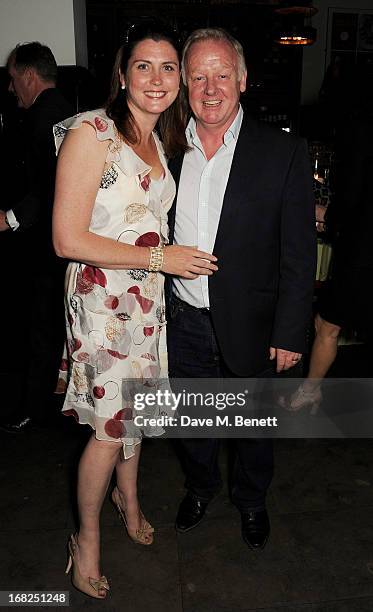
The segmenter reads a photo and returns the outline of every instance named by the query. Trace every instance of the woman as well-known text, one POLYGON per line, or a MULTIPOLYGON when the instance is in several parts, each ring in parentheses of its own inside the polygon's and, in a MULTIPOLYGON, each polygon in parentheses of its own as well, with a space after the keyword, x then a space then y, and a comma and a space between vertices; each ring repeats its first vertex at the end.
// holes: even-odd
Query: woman
MULTIPOLYGON (((372 233, 373 219, 373 186, 372 182, 373 168, 372 142, 373 136, 373 113, 372 108, 373 94, 366 85, 366 79, 356 81, 355 100, 351 100, 336 130, 336 159, 335 196, 327 210, 326 217, 330 235, 334 236, 333 246, 334 256, 332 275, 321 294, 315 319, 315 338, 312 347, 308 374, 303 383, 290 398, 287 408, 294 412, 306 407, 310 408, 312 414, 316 414, 322 399, 321 385, 337 356, 338 340, 342 329, 355 330, 370 346, 373 333, 371 302, 367 297, 367 289, 373 277, 372 233)), ((316 218, 323 228, 325 220, 320 207, 316 212, 316 218)), ((345 83, 346 89, 352 85, 345 83)))
POLYGON ((65 414, 72 414, 82 423, 89 423, 95 431, 81 457, 78 474, 79 534, 71 537, 68 570, 73 566, 72 581, 76 588, 96 598, 104 598, 109 588, 106 578, 101 574, 99 556, 100 543, 99 515, 114 467, 118 484, 111 495, 130 536, 135 542, 147 545, 153 542, 153 529, 141 513, 137 496, 137 472, 140 450, 140 436, 133 436, 132 419, 131 395, 126 380, 159 379, 167 375, 163 286, 163 272, 188 278, 211 274, 217 269, 214 256, 191 247, 167 245, 167 213, 175 194, 175 185, 168 170, 161 144, 153 130, 158 123, 167 156, 186 150, 178 96, 180 77, 178 55, 170 37, 165 33, 145 28, 131 30, 131 40, 120 48, 113 71, 111 93, 105 110, 83 113, 55 127, 57 146, 65 135, 58 162, 53 223, 54 246, 58 255, 72 260, 67 273, 66 303, 68 324, 69 380, 64 408, 65 414))

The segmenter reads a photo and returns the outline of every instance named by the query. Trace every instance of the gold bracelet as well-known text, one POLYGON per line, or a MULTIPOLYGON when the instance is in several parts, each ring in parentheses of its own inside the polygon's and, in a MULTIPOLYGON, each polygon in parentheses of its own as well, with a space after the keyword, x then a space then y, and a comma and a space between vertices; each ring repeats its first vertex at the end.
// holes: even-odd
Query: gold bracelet
POLYGON ((148 268, 150 272, 159 272, 162 268, 164 259, 163 248, 162 246, 158 246, 156 247, 149 247, 150 251, 149 268, 148 268))

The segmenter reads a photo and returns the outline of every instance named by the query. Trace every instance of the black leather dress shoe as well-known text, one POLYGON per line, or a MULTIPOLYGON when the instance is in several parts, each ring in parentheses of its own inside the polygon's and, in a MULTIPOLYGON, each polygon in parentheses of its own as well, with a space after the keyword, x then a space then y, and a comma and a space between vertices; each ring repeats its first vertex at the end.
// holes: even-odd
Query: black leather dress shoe
POLYGON ((34 428, 35 424, 31 417, 26 416, 19 420, 13 423, 0 424, 0 428, 3 432, 15 434, 24 433, 34 428))
POLYGON ((184 533, 194 528, 200 523, 204 516, 208 503, 209 502, 202 501, 189 494, 187 494, 180 504, 175 524, 175 527, 178 532, 184 533))
POLYGON ((246 544, 252 549, 263 549, 268 539, 270 531, 270 525, 268 515, 266 510, 256 511, 241 512, 242 530, 242 537, 246 544))

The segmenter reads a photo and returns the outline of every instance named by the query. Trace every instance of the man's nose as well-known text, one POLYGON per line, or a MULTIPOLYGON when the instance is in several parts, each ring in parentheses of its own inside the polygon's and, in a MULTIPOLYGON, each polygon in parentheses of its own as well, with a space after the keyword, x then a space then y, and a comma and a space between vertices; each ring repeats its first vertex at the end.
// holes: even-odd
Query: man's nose
POLYGON ((211 78, 208 77, 205 82, 205 94, 208 95, 214 95, 216 92, 216 86, 215 79, 210 77, 211 78))

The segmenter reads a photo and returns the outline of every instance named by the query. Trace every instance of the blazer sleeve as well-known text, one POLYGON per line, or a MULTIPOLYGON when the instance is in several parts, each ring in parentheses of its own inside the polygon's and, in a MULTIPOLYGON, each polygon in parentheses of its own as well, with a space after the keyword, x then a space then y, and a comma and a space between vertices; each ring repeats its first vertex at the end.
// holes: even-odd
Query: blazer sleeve
POLYGON ((13 211, 20 225, 20 229, 26 229, 41 222, 46 222, 51 215, 54 191, 54 187, 56 163, 56 156, 54 147, 53 132, 53 120, 49 117, 36 123, 29 143, 26 162, 27 166, 28 182, 28 188, 27 192, 23 198, 13 206, 13 211))
POLYGON ((282 196, 282 209, 280 231, 280 261, 278 297, 271 341, 271 346, 302 353, 306 351, 306 341, 311 315, 317 254, 316 245, 315 208, 311 169, 306 143, 303 139, 298 140, 290 162, 282 196))

